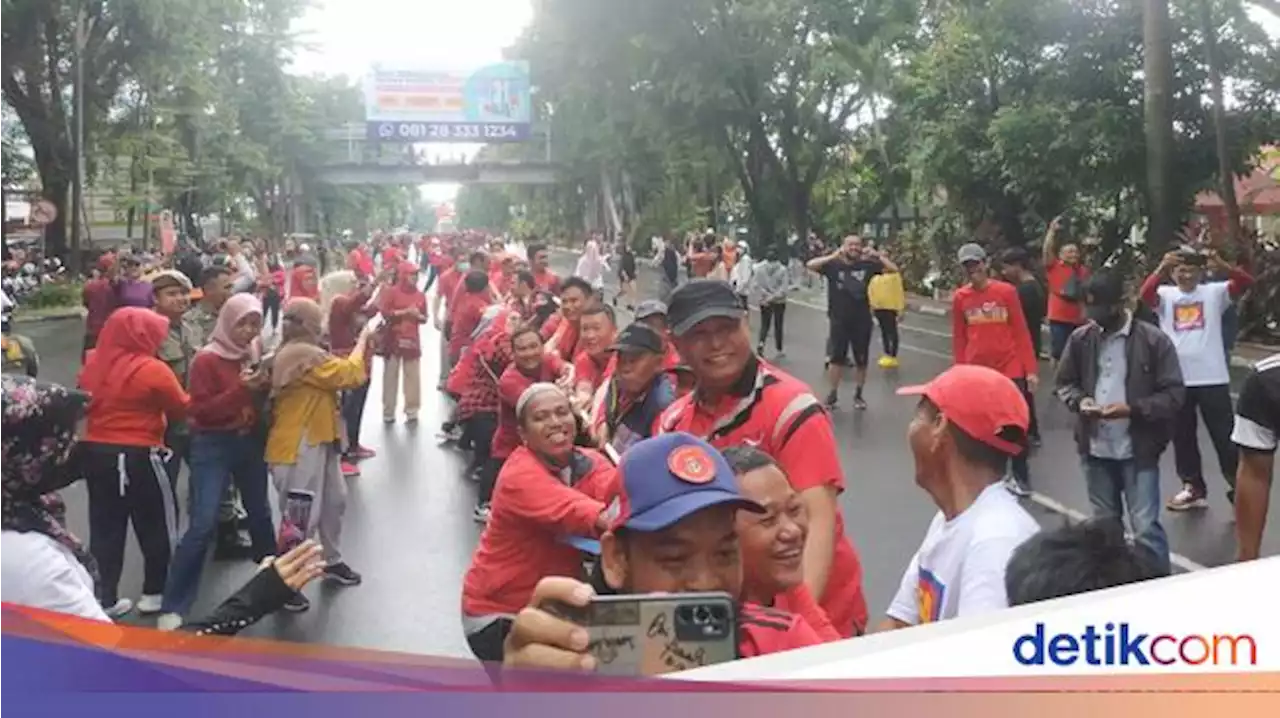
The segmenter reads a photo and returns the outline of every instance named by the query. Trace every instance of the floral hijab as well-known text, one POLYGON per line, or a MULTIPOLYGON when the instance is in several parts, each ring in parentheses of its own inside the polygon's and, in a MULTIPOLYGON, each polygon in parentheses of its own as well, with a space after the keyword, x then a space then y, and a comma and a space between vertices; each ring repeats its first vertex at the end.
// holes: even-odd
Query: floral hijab
POLYGON ((65 506, 56 492, 82 477, 72 458, 73 450, 77 443, 76 430, 88 399, 86 394, 53 383, 41 382, 23 376, 3 375, 0 379, 3 398, 3 455, 1 464, 4 530, 41 533, 60 543, 76 556, 96 582, 98 575, 96 563, 80 541, 65 528, 65 506))

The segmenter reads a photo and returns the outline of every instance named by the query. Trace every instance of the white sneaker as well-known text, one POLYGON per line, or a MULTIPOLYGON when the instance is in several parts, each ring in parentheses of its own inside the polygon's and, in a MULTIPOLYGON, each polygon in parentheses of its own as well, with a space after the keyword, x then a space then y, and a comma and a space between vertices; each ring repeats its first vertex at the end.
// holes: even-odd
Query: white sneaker
POLYGON ((162 595, 158 594, 143 594, 138 601, 136 606, 140 614, 152 614, 159 613, 162 608, 162 595))
POLYGON ((183 619, 181 615, 176 613, 164 613, 159 616, 157 620, 156 628, 161 631, 173 631, 178 629, 183 623, 183 619))
POLYGON ((113 606, 104 606, 104 611, 109 618, 115 620, 124 616, 131 612, 135 606, 129 598, 120 598, 113 606))

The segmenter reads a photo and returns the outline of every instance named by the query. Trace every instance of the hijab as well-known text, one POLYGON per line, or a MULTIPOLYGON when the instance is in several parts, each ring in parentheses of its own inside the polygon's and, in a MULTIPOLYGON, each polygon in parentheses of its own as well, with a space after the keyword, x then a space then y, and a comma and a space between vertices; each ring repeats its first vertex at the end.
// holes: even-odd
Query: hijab
POLYGON ((275 354, 271 371, 271 392, 273 396, 328 359, 330 355, 319 345, 322 331, 322 313, 319 305, 313 300, 302 297, 295 297, 288 302, 283 313, 285 341, 275 354))
POLYGON ((83 393, 54 384, 19 376, 5 375, 0 379, 0 392, 3 396, 2 518, 4 530, 41 533, 67 548, 84 566, 96 583, 98 576, 96 562, 80 541, 67 530, 64 523, 65 505, 55 492, 79 479, 82 474, 69 463, 76 441, 77 424, 83 412, 88 397, 83 393))
POLYGON ((260 340, 256 338, 246 346, 240 346, 232 339, 232 334, 237 324, 245 318, 254 315, 262 316, 263 311, 261 303, 253 294, 241 293, 232 296, 225 302, 218 315, 215 326, 203 351, 209 351, 227 360, 236 361, 255 360, 260 354, 260 340))
POLYGON ((396 281, 390 285, 383 288, 380 295, 379 306, 382 312, 391 312, 418 307, 421 293, 416 286, 415 276, 419 270, 417 266, 411 262, 405 261, 396 266, 396 281))
POLYGON ((314 267, 303 261, 299 260, 295 264, 291 274, 290 291, 291 296, 302 298, 315 299, 319 297, 319 290, 315 282, 316 272, 314 267))
POLYGON ((79 385, 97 400, 114 395, 120 391, 140 368, 150 362, 160 362, 155 356, 169 333, 169 320, 154 311, 137 307, 120 307, 113 312, 104 325, 95 348, 88 355, 79 377, 79 385))

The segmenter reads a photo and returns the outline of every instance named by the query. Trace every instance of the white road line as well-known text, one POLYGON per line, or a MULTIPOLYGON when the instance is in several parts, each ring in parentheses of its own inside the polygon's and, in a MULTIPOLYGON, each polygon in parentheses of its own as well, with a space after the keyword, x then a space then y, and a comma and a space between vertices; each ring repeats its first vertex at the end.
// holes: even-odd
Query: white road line
MULTIPOLYGON (((1037 492, 1033 491, 1028 498, 1032 502, 1045 509, 1061 515, 1074 522, 1082 522, 1088 520, 1089 516, 1065 505, 1052 498, 1037 492)), ((1170 559, 1172 564, 1188 572, 1207 569, 1207 567, 1180 554, 1171 552, 1170 559)))

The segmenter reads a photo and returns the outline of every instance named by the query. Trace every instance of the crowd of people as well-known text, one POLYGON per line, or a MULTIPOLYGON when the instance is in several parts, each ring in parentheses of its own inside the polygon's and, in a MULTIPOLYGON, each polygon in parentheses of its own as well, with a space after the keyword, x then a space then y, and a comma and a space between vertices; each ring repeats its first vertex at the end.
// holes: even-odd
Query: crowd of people
POLYGON ((676 242, 657 242, 658 297, 640 297, 637 258, 628 248, 618 258, 619 292, 608 298, 603 277, 610 265, 602 236, 589 237, 572 277, 552 272, 548 247, 532 239, 514 253, 504 239, 473 232, 444 236, 377 235, 348 245, 341 269, 326 273, 307 245, 287 245, 279 255, 236 239, 155 262, 132 254, 105 255, 86 289, 85 358, 75 389, 7 375, 4 380, 4 600, 109 621, 133 611, 155 615, 160 629, 236 631, 273 610, 307 611, 303 587, 316 578, 354 587, 363 579, 340 552, 347 484, 375 452, 359 441, 373 366, 381 364, 383 422, 419 422, 424 351, 439 352, 436 388, 448 407, 437 440, 468 455, 481 531, 460 595, 462 629, 476 658, 495 666, 590 669, 594 664, 585 632, 551 606, 584 606, 597 594, 724 591, 738 601, 739 656, 746 657, 957 617, 1168 574, 1169 546, 1160 523, 1158 459, 1172 438, 1184 487, 1168 504, 1172 510, 1203 506, 1207 491, 1196 446, 1197 408, 1209 430, 1238 517, 1241 559, 1258 556, 1280 421, 1280 356, 1260 363, 1232 408, 1221 316, 1252 279, 1213 256, 1189 250, 1170 254, 1137 292, 1157 323, 1139 321, 1120 276, 1084 269, 1076 245, 1047 242, 1048 309, 1025 252, 1008 251, 993 268, 981 245, 964 245, 956 258, 966 280, 952 301, 955 365, 925 384, 898 390, 918 402, 906 432, 918 485, 938 509, 880 621, 866 604, 859 551, 849 539, 839 498, 846 484, 831 416, 847 366, 854 369, 854 408, 861 411, 874 326, 881 327, 883 368, 897 367, 897 324, 905 303, 900 272, 890 256, 854 235, 804 265, 827 285, 829 322, 826 399, 765 357, 771 330, 779 357, 791 272, 772 251, 756 262, 744 244, 705 236, 685 247, 686 279, 676 242), (1056 396, 1079 417, 1075 434, 1095 521, 1044 532, 1016 498, 1031 491, 1027 453, 1039 441, 1034 412, 1042 321, 1048 316, 1056 396), (218 557, 254 559, 264 569, 211 620, 191 619, 210 547, 218 557), (280 507, 299 492, 311 498, 305 543, 279 558, 271 491, 280 507), (88 548, 66 530, 56 491, 82 478, 89 488, 88 548), (137 603, 121 595, 121 567, 130 524, 142 549, 144 570, 137 603), (183 511, 175 498, 185 464, 189 499, 183 511), (748 306, 759 306, 760 330, 753 336, 748 306))

